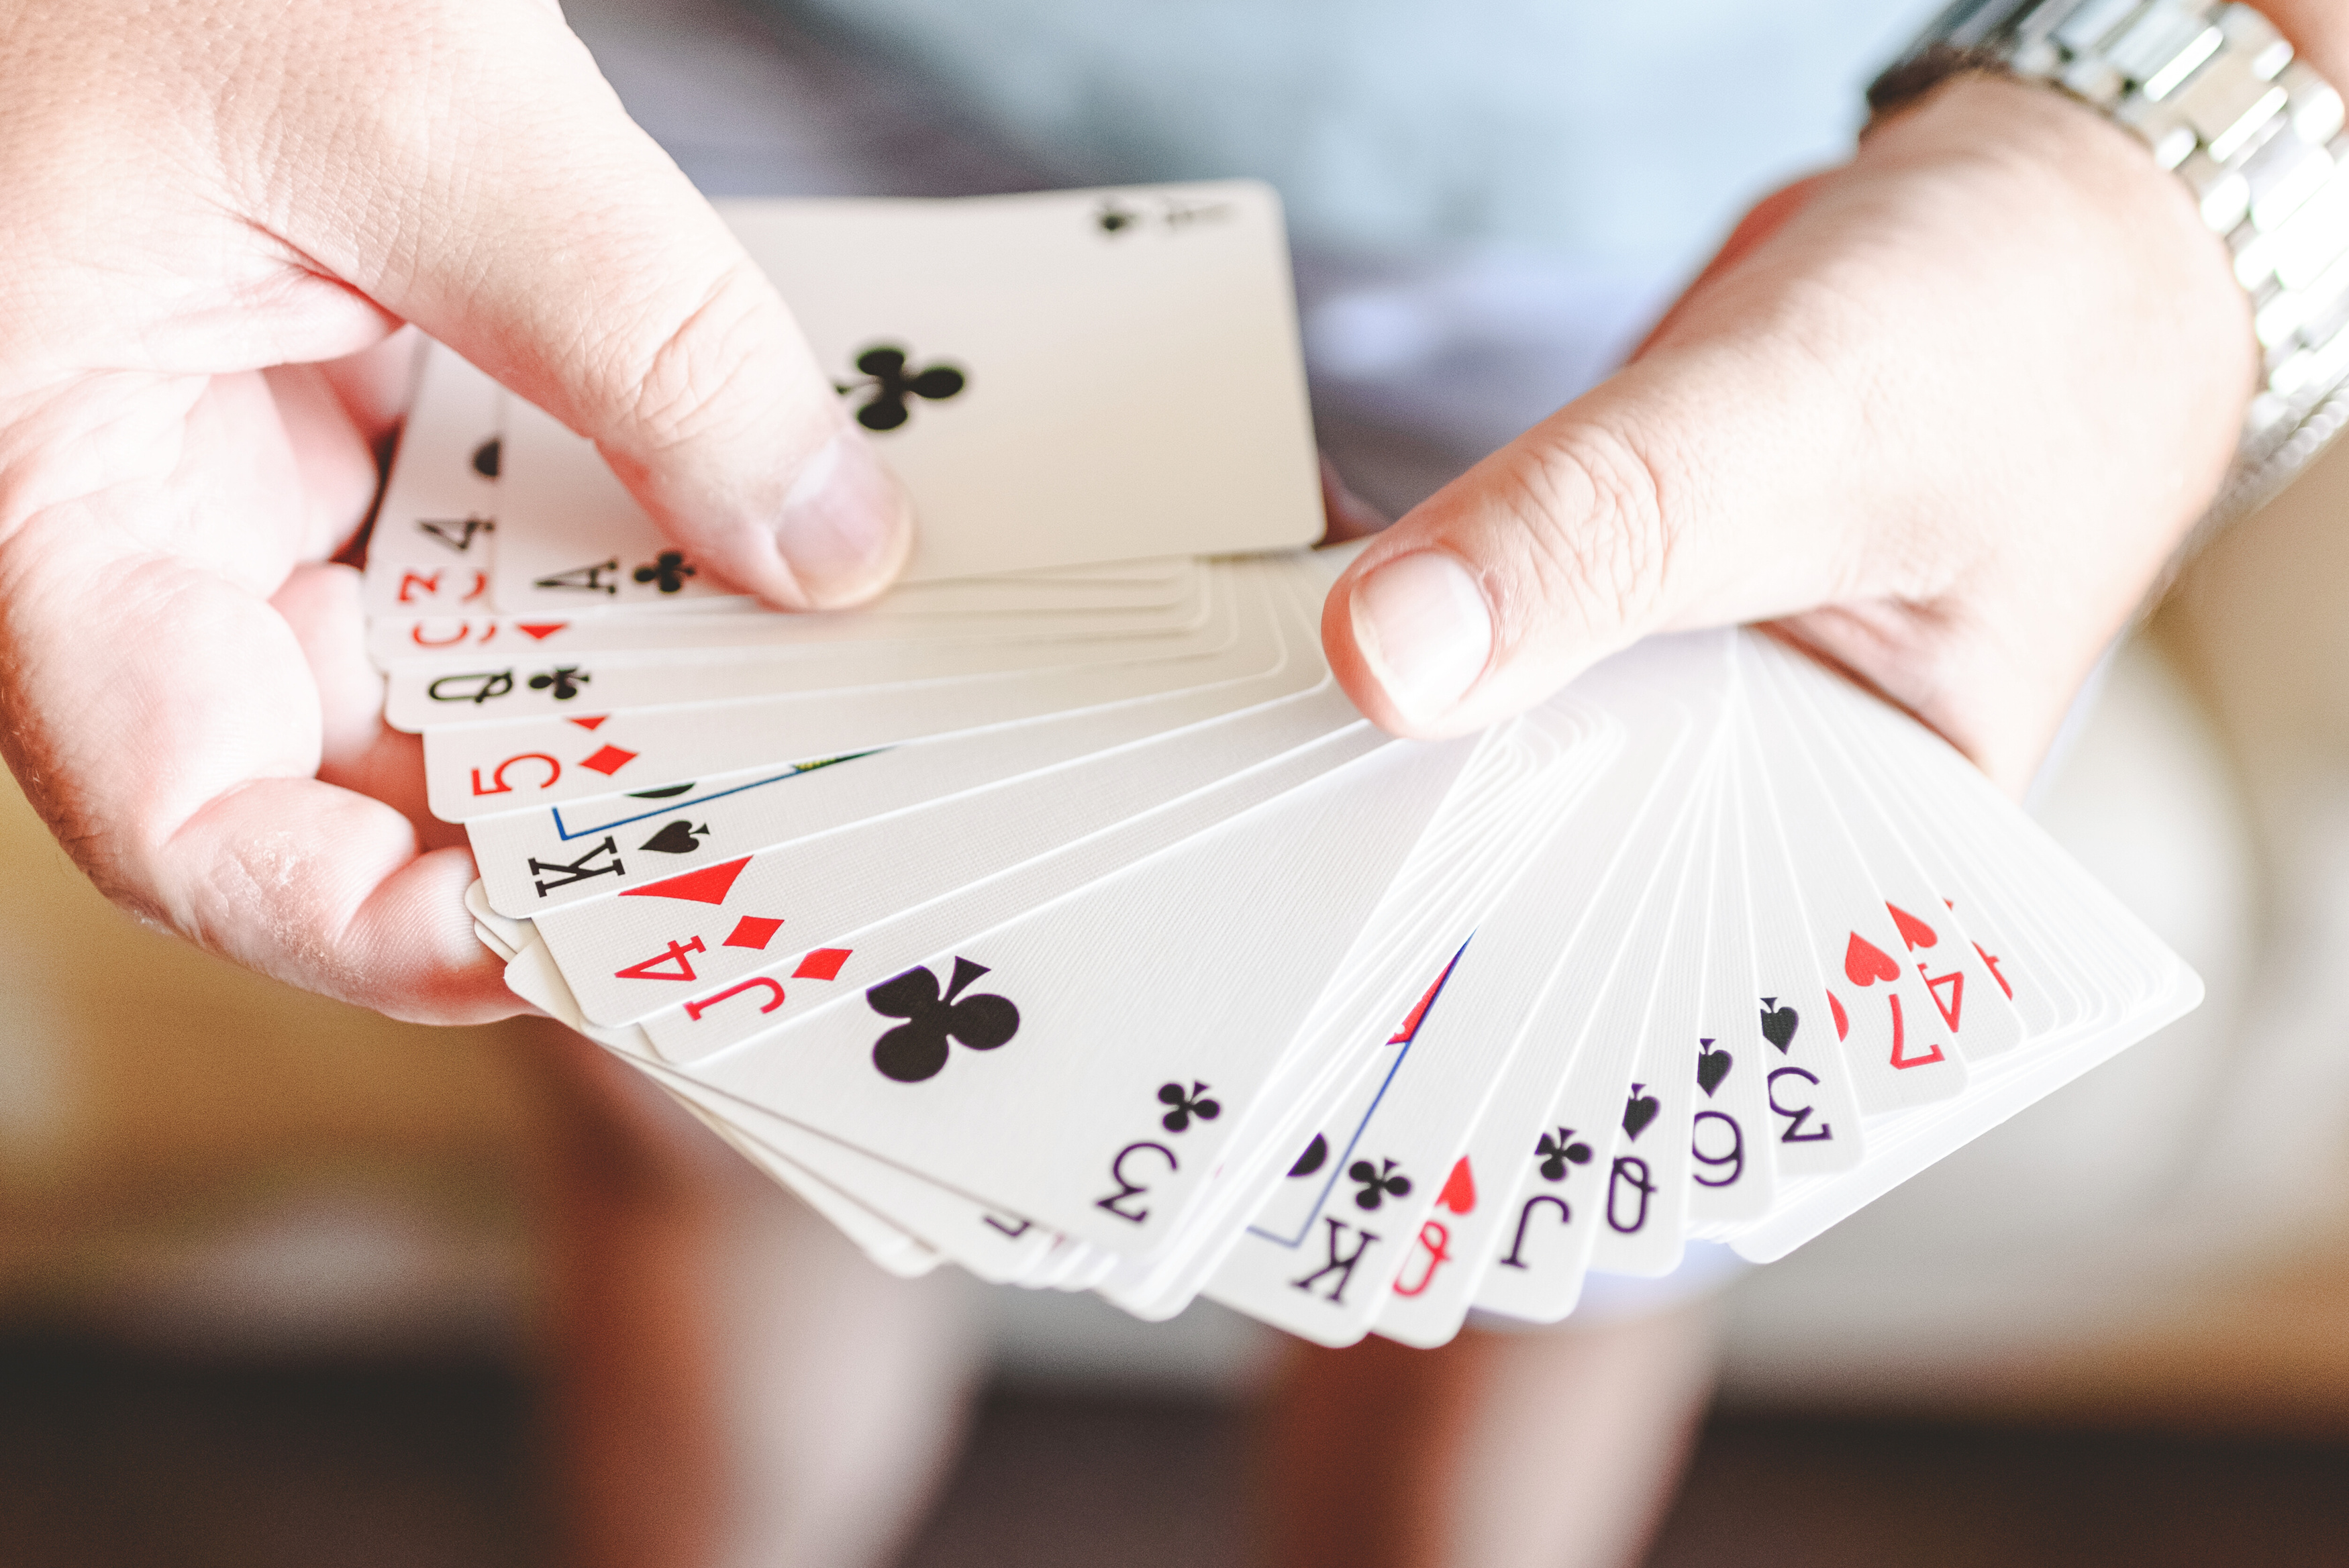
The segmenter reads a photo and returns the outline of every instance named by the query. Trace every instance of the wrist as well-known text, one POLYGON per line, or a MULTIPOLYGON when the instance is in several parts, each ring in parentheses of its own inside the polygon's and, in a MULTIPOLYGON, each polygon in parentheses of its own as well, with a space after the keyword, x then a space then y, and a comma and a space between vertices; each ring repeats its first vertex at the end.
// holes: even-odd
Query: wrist
POLYGON ((2338 88, 2349 82, 2349 6, 2339 0, 2259 0, 2251 6, 2261 14, 2293 45, 2297 57, 2338 88))
MULTIPOLYGON (((2251 301, 2236 278, 2227 242, 2205 226, 2189 187, 2148 156, 2143 143, 2090 107, 2033 84, 1979 73, 1956 78, 1867 135, 1848 171, 1884 193, 1885 220, 1928 236, 1998 294, 1991 308, 2005 317, 2036 319, 2035 335, 2064 350, 2117 422, 2093 449, 2105 459, 2151 460, 2126 439, 2129 432, 2164 432, 2162 455, 2174 468, 2182 528, 2218 491, 2260 373, 2251 301), (2164 368, 2151 380, 2143 377, 2147 358, 2164 368)), ((1985 342, 1997 341, 2002 325, 1984 323, 1985 342)))
POLYGON ((2191 193, 2200 224, 2224 238, 2234 279, 2251 299, 2261 373, 2243 416, 2238 455, 2217 513, 2238 514, 2271 496, 2349 420, 2349 337, 2342 315, 2349 292, 2349 136, 2343 136, 2344 98, 2323 67, 2342 55, 2343 5, 2272 6, 2309 46, 2304 53, 2267 11, 2231 0, 1961 0, 1935 19, 1868 91, 1879 118, 1899 118, 1970 76, 2017 77, 2087 106, 2132 135, 2191 193))

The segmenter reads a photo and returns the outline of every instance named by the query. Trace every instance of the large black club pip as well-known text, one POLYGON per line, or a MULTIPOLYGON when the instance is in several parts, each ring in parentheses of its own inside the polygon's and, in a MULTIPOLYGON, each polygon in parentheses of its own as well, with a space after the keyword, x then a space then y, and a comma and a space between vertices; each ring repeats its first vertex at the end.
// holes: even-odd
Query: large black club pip
POLYGON ((873 1059, 879 1072, 896 1082, 913 1083, 928 1079, 942 1070, 950 1057, 950 1040, 975 1050, 993 1050, 1011 1039, 1019 1026, 1019 1009, 1006 997, 993 994, 963 995, 968 986, 989 968, 957 955, 952 979, 942 998, 936 976, 927 967, 914 967, 867 990, 868 1004, 882 1016, 907 1020, 884 1033, 874 1046, 873 1059))
POLYGON ((968 383, 964 370, 942 362, 916 370, 910 365, 907 351, 886 344, 865 349, 854 362, 863 380, 834 384, 843 395, 868 388, 871 396, 858 407, 855 417, 862 426, 876 432, 893 430, 907 423, 913 400, 943 401, 959 395, 968 383))

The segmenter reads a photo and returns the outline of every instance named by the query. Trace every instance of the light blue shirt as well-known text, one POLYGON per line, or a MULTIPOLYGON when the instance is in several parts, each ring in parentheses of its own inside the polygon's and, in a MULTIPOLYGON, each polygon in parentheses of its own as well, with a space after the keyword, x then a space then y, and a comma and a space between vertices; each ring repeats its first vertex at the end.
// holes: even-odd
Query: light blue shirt
POLYGON ((1610 271, 1680 274, 1697 263, 1744 206, 1776 182, 1845 157, 1861 116, 1863 85, 1937 6, 1933 0, 775 0, 813 15, 946 85, 975 116, 1070 180, 1090 183, 1255 174, 1281 189, 1295 232, 1309 245, 1362 253, 1421 253, 1454 247, 1525 249, 1610 271))

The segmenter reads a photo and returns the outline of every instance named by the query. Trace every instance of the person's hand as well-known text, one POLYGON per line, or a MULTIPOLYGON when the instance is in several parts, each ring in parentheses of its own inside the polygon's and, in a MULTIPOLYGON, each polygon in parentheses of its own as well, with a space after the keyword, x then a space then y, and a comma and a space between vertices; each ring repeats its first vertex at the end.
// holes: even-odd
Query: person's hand
POLYGON ((1975 77, 1950 82, 1871 132, 1852 163, 1764 202, 1625 369, 1444 489, 1370 545, 1329 596, 1323 639, 1341 681, 1367 715, 1394 732, 1429 737, 1466 732, 1538 701, 1593 661, 1650 632, 1771 620, 1916 711, 2011 789, 2025 782, 2079 686, 2216 491, 2237 440, 2256 365, 2249 304, 2184 186, 2126 133, 2045 89, 1975 77))
POLYGON ((456 1022, 517 1011, 460 903, 472 864, 454 836, 381 801, 421 797, 418 745, 380 727, 380 685, 362 657, 355 573, 326 562, 367 515, 377 479, 371 447, 395 418, 409 342, 386 336, 412 321, 587 436, 673 536, 723 574, 785 607, 854 603, 893 577, 911 542, 904 495, 848 423, 781 301, 679 172, 627 119, 551 0, 14 0, 0 18, 0 748, 30 799, 97 883, 128 909, 258 970, 400 1016, 456 1022))

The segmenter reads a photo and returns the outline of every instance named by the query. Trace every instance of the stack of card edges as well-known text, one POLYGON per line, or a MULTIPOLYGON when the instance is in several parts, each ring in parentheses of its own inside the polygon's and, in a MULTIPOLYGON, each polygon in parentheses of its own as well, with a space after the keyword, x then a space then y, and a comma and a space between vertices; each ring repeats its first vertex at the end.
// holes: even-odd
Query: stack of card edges
POLYGON ((366 568, 371 636, 396 727, 422 733, 433 812, 467 828, 481 872, 470 906, 516 993, 624 1057, 896 1274, 955 1264, 992 1282, 1098 1293, 1136 1315, 1163 1319, 1203 1295, 1315 1341, 1445 1342, 1475 1309, 1544 1323, 1568 1315, 1591 1272, 1663 1276, 1700 1241, 1769 1261, 2195 1005, 2197 976, 1956 753, 1913 721, 1762 634, 1730 630, 1651 639, 1606 661, 1524 717, 1442 745, 1394 741, 1359 717, 1323 662, 1319 610, 1347 552, 1326 550, 1279 214, 1268 191, 1237 183, 938 201, 754 202, 726 214, 794 306, 843 404, 913 490, 924 525, 905 583, 867 610, 794 615, 764 610, 666 542, 585 440, 430 344, 366 568))

